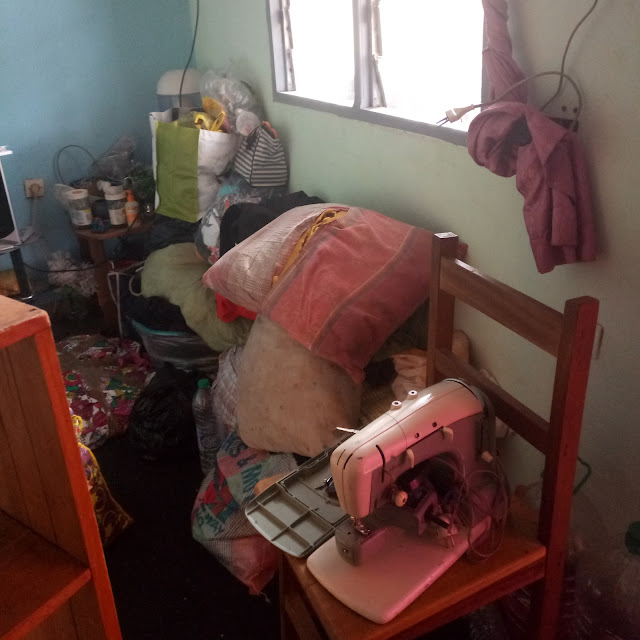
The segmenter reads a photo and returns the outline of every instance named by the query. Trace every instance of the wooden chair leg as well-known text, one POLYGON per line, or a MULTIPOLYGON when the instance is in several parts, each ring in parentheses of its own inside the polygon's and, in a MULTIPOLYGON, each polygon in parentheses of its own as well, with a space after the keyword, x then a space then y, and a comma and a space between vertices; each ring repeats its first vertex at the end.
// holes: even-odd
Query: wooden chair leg
POLYGON ((281 555, 279 575, 280 599, 280 630, 281 640, 323 640, 323 637, 319 631, 302 594, 302 587, 289 567, 285 558, 281 555))

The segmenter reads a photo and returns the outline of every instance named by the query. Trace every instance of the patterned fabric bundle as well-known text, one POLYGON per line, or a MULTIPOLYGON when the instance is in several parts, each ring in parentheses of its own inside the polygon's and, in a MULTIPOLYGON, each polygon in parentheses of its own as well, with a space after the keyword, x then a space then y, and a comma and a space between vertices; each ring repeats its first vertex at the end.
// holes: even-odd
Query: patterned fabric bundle
POLYGON ((276 131, 265 121, 264 123, 243 140, 234 160, 234 169, 239 174, 253 187, 273 187, 287 184, 288 178, 288 168, 284 148, 276 131))
POLYGON ((121 533, 133 523, 132 519, 112 496, 95 457, 89 448, 78 442, 81 457, 102 543, 106 547, 121 533))
POLYGON ((98 335, 77 335, 58 342, 56 346, 64 378, 67 398, 71 411, 83 419, 83 429, 78 435, 78 441, 94 450, 103 444, 109 437, 122 434, 127 430, 130 411, 139 393, 145 386, 153 370, 146 355, 141 353, 139 343, 128 339, 108 338, 98 335))
POLYGON ((256 532, 244 514, 245 503, 252 497, 255 484, 262 479, 296 470, 297 465, 293 456, 287 453, 276 454, 249 447, 241 440, 237 432, 236 408, 237 404, 237 381, 243 347, 237 346, 220 355, 220 367, 213 391, 216 420, 226 437, 217 455, 216 464, 203 480, 192 510, 192 535, 238 579, 247 586, 252 594, 260 593, 276 572, 278 560, 278 550, 270 542, 256 532))

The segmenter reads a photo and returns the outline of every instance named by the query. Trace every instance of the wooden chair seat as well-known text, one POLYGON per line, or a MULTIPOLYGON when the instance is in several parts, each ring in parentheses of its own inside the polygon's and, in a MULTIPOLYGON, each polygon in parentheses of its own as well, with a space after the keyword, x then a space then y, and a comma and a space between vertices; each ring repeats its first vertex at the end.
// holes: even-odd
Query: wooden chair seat
POLYGON ((509 521, 499 551, 485 562, 474 564, 464 558, 457 562, 396 618, 384 625, 374 623, 357 614, 340 602, 319 584, 307 568, 306 560, 283 554, 280 577, 284 605, 287 609, 286 614, 293 623, 300 638, 322 638, 322 633, 316 628, 308 612, 313 611, 321 628, 331 640, 386 640, 392 638, 415 638, 533 582, 544 576, 546 549, 537 538, 535 514, 514 497, 509 521))

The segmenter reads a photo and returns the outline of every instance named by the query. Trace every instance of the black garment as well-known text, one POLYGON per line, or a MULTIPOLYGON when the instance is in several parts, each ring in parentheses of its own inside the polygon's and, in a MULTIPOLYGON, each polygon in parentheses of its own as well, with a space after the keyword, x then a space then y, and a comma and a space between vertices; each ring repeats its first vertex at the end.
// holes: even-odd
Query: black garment
POLYGON ((247 238, 283 213, 293 208, 304 205, 322 203, 323 199, 308 196, 305 192, 301 191, 281 197, 266 199, 263 204, 241 203, 230 206, 223 215, 220 227, 220 252, 221 256, 243 240, 247 238))
POLYGON ((166 247, 173 244, 189 242, 193 242, 194 234, 195 230, 199 227, 199 222, 191 223, 162 215, 158 213, 154 219, 151 229, 148 236, 146 249, 148 254, 152 252, 166 247))
POLYGON ((112 291, 119 293, 121 313, 123 317, 139 322, 149 329, 155 330, 178 331, 189 333, 194 333, 187 325, 181 311, 180 307, 159 296, 145 297, 137 294, 141 292, 140 273, 122 273, 110 278, 120 277, 120 287, 115 287, 115 282, 112 283, 112 291))

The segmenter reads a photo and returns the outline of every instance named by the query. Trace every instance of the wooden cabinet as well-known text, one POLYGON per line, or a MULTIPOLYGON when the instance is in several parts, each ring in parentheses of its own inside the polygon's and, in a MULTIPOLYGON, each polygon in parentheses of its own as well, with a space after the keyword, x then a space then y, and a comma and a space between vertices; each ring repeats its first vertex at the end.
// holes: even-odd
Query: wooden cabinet
POLYGON ((99 534, 65 395, 63 381, 47 314, 41 310, 0 295, 0 640, 103 639, 120 639, 121 635, 99 534))

